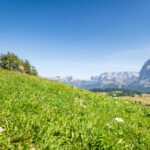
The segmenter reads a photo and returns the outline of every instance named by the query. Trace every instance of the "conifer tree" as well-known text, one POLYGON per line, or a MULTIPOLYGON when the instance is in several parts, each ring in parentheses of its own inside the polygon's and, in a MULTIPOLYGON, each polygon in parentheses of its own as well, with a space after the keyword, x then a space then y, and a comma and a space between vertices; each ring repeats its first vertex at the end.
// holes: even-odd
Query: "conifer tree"
POLYGON ((25 61, 19 58, 16 54, 8 52, 7 54, 1 54, 0 59, 0 67, 7 70, 14 71, 18 71, 22 73, 25 73, 31 75, 37 75, 38 73, 35 67, 31 65, 29 61, 27 60, 25 60, 25 61))

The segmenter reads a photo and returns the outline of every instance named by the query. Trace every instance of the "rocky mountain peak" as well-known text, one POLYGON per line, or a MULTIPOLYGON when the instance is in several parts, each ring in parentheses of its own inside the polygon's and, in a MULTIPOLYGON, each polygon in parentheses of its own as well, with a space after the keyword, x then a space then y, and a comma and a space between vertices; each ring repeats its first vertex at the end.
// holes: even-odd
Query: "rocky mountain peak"
POLYGON ((125 82, 130 83, 138 80, 139 73, 137 72, 105 72, 99 75, 100 76, 91 77, 91 80, 99 82, 97 81, 105 81, 103 80, 108 81, 112 81, 121 82, 125 82))
POLYGON ((139 76, 139 80, 145 80, 150 79, 150 59, 148 59, 143 66, 140 72, 139 76))

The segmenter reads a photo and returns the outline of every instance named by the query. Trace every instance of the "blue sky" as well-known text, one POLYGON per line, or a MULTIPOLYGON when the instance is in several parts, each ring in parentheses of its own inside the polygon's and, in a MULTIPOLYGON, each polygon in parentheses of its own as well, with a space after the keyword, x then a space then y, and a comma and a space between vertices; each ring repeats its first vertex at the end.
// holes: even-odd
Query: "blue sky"
POLYGON ((108 72, 115 71, 138 71, 146 60, 150 57, 150 0, 0 0, 0 53, 4 53, 10 51, 15 53, 24 59, 28 59, 38 70, 40 75, 48 77, 58 75, 65 76, 72 75, 79 78, 87 78, 93 75, 98 75, 103 72, 108 71, 108 72))

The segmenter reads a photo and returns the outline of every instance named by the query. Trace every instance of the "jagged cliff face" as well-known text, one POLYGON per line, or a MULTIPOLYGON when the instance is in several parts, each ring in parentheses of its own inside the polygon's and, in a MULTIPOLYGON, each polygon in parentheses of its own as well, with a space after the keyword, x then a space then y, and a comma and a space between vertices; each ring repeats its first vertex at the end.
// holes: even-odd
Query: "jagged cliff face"
POLYGON ((140 72, 139 76, 139 80, 145 80, 150 79, 150 59, 147 61, 146 61, 140 72))
POLYGON ((91 77, 91 80, 98 81, 109 81, 118 82, 127 83, 131 83, 137 81, 139 77, 139 73, 137 72, 107 72, 100 74, 100 76, 91 77))
POLYGON ((139 74, 139 78, 138 81, 137 81, 133 83, 128 85, 128 89, 130 89, 142 92, 150 93, 150 59, 146 61, 141 70, 139 74))

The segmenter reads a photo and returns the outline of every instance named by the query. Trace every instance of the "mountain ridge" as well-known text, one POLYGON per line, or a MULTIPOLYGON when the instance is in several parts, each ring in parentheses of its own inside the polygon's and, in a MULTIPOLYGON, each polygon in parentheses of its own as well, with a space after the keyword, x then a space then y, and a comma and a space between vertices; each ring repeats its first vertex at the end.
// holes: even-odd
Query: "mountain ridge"
POLYGON ((118 72, 104 72, 97 76, 90 76, 92 77, 88 80, 75 79, 74 77, 70 76, 66 77, 62 77, 58 76, 56 77, 50 78, 50 80, 54 80, 60 82, 61 82, 74 86, 85 89, 100 88, 104 89, 107 88, 119 88, 135 90, 148 93, 150 92, 150 59, 148 59, 144 64, 139 72, 132 71, 118 72))

